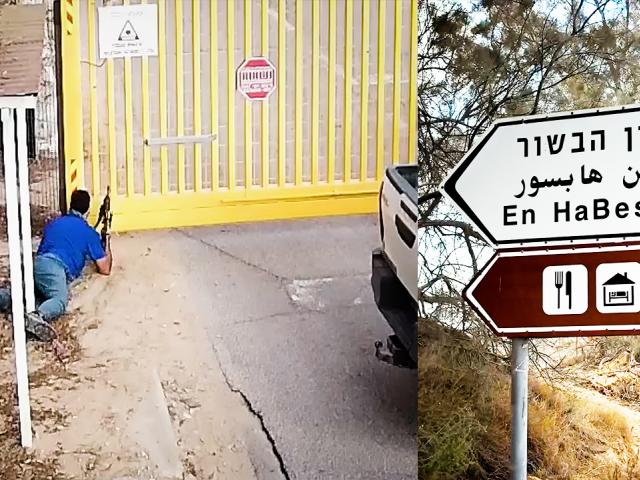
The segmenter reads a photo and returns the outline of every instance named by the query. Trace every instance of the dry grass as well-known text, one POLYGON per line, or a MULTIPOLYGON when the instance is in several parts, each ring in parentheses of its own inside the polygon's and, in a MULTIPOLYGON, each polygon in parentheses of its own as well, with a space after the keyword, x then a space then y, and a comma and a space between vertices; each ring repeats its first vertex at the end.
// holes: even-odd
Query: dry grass
POLYGON ((624 353, 628 353, 633 361, 640 362, 640 337, 634 336, 611 336, 609 337, 600 337, 593 339, 593 346, 589 351, 587 359, 592 364, 598 364, 617 357, 624 353))
POLYGON ((19 427, 17 419, 15 391, 13 384, 0 384, 0 425, 2 429, 0 433, 0 463, 1 479, 6 480, 65 480, 66 476, 60 473, 55 459, 39 459, 21 447, 19 443, 19 427))
POLYGON ((31 388, 35 388, 62 378, 67 379, 75 377, 75 374, 68 371, 67 365, 79 359, 81 354, 81 346, 78 339, 77 324, 74 313, 69 313, 55 320, 53 324, 58 335, 59 340, 63 344, 68 356, 63 363, 55 357, 51 344, 40 342, 33 342, 33 350, 48 359, 47 364, 30 375, 30 384, 31 388))
MULTIPOLYGON (((11 380, 13 369, 13 342, 11 325, 4 315, 0 315, 0 369, 10 374, 5 383, 0 384, 0 479, 5 480, 63 480, 68 477, 61 473, 55 458, 41 459, 21 447, 19 443, 20 439, 15 385, 11 380)), ((56 380, 72 376, 64 364, 56 359, 49 344, 37 342, 29 342, 29 354, 31 360, 37 361, 43 366, 30 373, 30 387, 35 388, 47 384, 55 383, 56 380)), ((79 358, 81 352, 75 329, 75 320, 72 315, 66 315, 56 321, 55 325, 60 339, 65 346, 69 354, 68 362, 72 362, 79 358)), ((44 425, 45 429, 55 431, 67 423, 67 415, 63 407, 59 409, 43 408, 35 401, 32 401, 32 420, 44 425)))
MULTIPOLYGON (((536 460, 533 464, 535 474, 541 478, 552 479, 609 479, 614 472, 626 467, 633 455, 631 426, 628 421, 619 410, 592 402, 538 381, 533 381, 530 386, 529 429, 530 450, 536 460)), ((634 476, 620 478, 638 478, 640 470, 633 472, 634 476)))
MULTIPOLYGON (((425 321, 421 327, 421 353, 419 365, 419 471, 421 480, 434 479, 485 479, 500 480, 509 478, 510 407, 509 375, 506 366, 484 354, 473 341, 463 336, 428 325, 425 321)), ((636 455, 630 445, 632 438, 630 426, 626 418, 619 412, 593 403, 539 381, 531 380, 530 385, 529 418, 529 451, 530 473, 544 480, 573 479, 629 480, 640 478, 636 455)))
POLYGON ((580 384, 624 404, 638 405, 640 401, 640 383, 639 379, 640 367, 640 337, 621 336, 619 337, 604 337, 594 339, 590 349, 585 350, 584 361, 570 366, 569 371, 578 379, 580 384))

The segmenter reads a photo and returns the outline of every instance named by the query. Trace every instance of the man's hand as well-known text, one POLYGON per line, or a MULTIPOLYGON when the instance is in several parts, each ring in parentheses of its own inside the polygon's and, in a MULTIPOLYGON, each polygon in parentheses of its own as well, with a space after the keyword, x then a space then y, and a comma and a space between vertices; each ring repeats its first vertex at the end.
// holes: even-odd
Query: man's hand
POLYGON ((112 267, 112 255, 110 241, 111 237, 110 233, 105 236, 105 248, 106 256, 101 259, 96 261, 96 266, 99 273, 103 275, 110 275, 112 267))

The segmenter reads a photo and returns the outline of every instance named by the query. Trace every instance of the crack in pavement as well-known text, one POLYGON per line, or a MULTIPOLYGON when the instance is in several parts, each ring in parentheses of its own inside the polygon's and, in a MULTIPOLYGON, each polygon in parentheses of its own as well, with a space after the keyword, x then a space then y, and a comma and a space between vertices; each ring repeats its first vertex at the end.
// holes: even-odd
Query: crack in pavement
POLYGON ((224 375, 226 383, 231 391, 240 395, 249 411, 257 418, 261 426, 261 428, 267 439, 271 445, 272 451, 278 462, 280 471, 286 480, 290 480, 290 477, 283 459, 276 445, 275 440, 266 426, 262 414, 256 410, 244 392, 238 388, 231 385, 226 376, 224 375))
MULTIPOLYGON (((283 458, 277 447, 275 440, 266 425, 263 416, 253 405, 246 394, 239 388, 232 384, 225 369, 215 341, 212 337, 212 332, 206 328, 206 334, 209 338, 211 344, 211 348, 225 383, 231 392, 235 393, 241 397, 247 409, 259 422, 262 431, 270 445, 273 455, 277 461, 280 472, 286 480, 292 480, 287 469, 283 458)), ((254 470, 257 468, 254 464, 254 470)))
POLYGON ((291 480, 291 478, 285 464, 284 460, 277 447, 275 440, 266 425, 263 416, 253 405, 246 394, 239 388, 234 386, 229 379, 227 373, 219 359, 219 356, 215 345, 212 345, 214 353, 216 354, 222 375, 229 390, 239 395, 242 399, 249 412, 260 422, 261 429, 270 445, 273 453, 278 463, 280 471, 283 476, 286 480, 291 480))
MULTIPOLYGON (((371 274, 358 272, 345 275, 336 275, 324 278, 291 278, 277 274, 264 267, 258 265, 228 251, 214 243, 198 237, 183 229, 176 229, 177 232, 188 238, 216 251, 221 254, 244 265, 260 272, 265 273, 279 282, 281 288, 285 294, 289 304, 297 313, 312 313, 321 311, 315 308, 311 308, 294 299, 290 291, 290 287, 296 283, 303 283, 307 282, 312 283, 325 280, 332 280, 353 279, 368 278, 371 274)), ((263 318, 248 321, 252 322, 263 318)), ((279 317, 279 313, 274 315, 279 317)), ((244 323, 242 322, 233 322, 236 323, 244 323)))
POLYGON ((292 307, 297 311, 303 311, 307 310, 292 299, 287 290, 287 285, 291 284, 294 280, 284 276, 279 275, 265 268, 255 264, 229 252, 217 245, 195 236, 191 234, 187 231, 182 229, 175 229, 184 236, 203 245, 244 265, 266 274, 277 280, 286 296, 289 304, 292 307))
POLYGON ((265 268, 246 260, 245 259, 234 254, 213 243, 207 241, 201 238, 197 237, 182 229, 175 230, 190 239, 198 242, 228 257, 241 263, 246 266, 267 274, 273 277, 280 282, 292 281, 286 277, 281 276, 265 268))

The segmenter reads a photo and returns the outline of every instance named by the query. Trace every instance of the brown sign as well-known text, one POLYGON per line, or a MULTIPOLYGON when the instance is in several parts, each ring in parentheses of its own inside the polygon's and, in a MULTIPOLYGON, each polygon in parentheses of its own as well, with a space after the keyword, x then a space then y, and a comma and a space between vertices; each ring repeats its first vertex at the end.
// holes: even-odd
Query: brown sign
POLYGON ((508 337, 541 337, 640 334, 640 245, 587 248, 498 252, 465 290, 464 297, 497 335, 508 337))

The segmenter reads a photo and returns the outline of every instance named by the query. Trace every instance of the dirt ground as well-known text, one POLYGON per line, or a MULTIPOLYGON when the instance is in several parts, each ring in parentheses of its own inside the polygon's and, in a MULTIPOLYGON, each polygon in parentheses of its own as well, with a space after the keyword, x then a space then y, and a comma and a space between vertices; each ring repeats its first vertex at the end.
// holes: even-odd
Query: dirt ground
POLYGON ((247 410, 240 397, 228 387, 199 320, 189 308, 189 292, 181 288, 180 273, 174 267, 179 261, 180 252, 162 243, 162 236, 114 237, 115 264, 112 276, 104 277, 91 273, 74 287, 69 314, 54 323, 70 356, 65 365, 56 358, 49 345, 31 341, 28 348, 34 439, 34 448, 27 453, 19 447, 11 331, 10 323, 5 320, 0 329, 0 446, 0 469, 3 479, 195 479, 256 479, 256 471, 273 472, 267 478, 278 478, 278 465, 269 457, 266 445, 264 458, 256 457, 254 437, 260 436, 260 426, 247 410))

